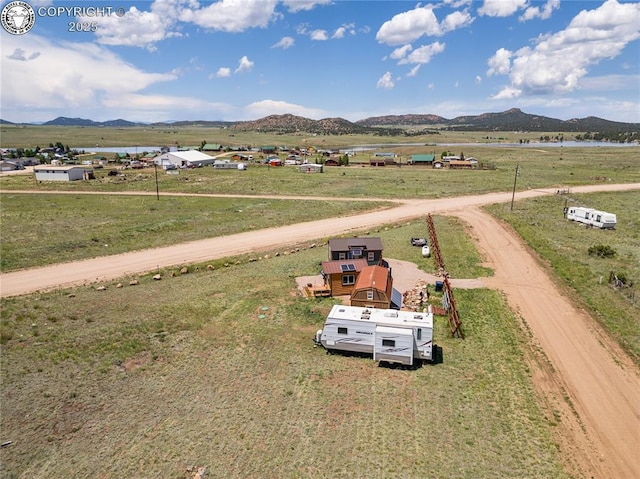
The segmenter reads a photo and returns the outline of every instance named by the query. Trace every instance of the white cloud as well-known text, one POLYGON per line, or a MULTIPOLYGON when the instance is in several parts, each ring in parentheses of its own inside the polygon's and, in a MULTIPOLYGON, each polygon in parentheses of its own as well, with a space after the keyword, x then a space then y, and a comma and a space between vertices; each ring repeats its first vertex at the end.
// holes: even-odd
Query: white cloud
POLYGON ((487 74, 509 74, 510 84, 494 98, 511 97, 525 93, 529 94, 566 93, 578 88, 580 79, 588 73, 588 68, 604 60, 616 57, 627 44, 640 38, 638 27, 640 23, 640 4, 636 3, 621 4, 614 0, 609 0, 595 10, 584 10, 574 17, 567 28, 554 34, 538 37, 536 46, 522 48, 514 53, 510 67, 506 61, 511 52, 501 49, 489 60, 490 69, 487 74))
POLYGON ((99 23, 96 32, 96 38, 99 43, 106 45, 117 45, 153 48, 154 44, 166 38, 171 37, 181 36, 180 32, 172 29, 175 23, 175 16, 179 13, 174 9, 168 12, 165 4, 155 2, 151 7, 151 11, 141 11, 133 6, 121 17, 114 16, 96 17, 91 20, 99 23))
POLYGON ((217 71, 215 75, 215 77, 221 78, 225 78, 231 76, 231 69, 227 67, 220 67, 217 71))
POLYGON ((287 6, 288 10, 293 13, 300 11, 313 9, 317 5, 325 5, 330 4, 333 0, 283 0, 283 4, 287 6))
POLYGON ((547 0, 546 4, 542 8, 541 10, 539 6, 530 6, 526 9, 524 14, 519 17, 519 20, 523 22, 537 18, 544 19, 548 19, 551 15, 555 9, 559 8, 560 4, 560 0, 547 0))
POLYGON ((310 37, 312 40, 319 41, 323 41, 328 40, 328 36, 326 30, 318 29, 319 30, 315 30, 310 33, 310 37))
POLYGON ((376 87, 378 88, 387 89, 391 89, 395 86, 390 72, 386 72, 377 82, 376 87))
POLYGON ((482 82, 482 77, 478 75, 475 78, 475 83, 477 84, 481 84, 482 82))
POLYGON ((250 61, 246 55, 239 60, 239 65, 234 72, 235 73, 242 73, 251 71, 254 65, 254 62, 250 61))
POLYGON ((395 15, 392 19, 387 21, 381 26, 376 35, 376 39, 379 43, 383 43, 389 45, 397 45, 409 43, 424 35, 433 36, 438 36, 442 34, 441 28, 431 6, 420 7, 395 15))
POLYGON ((503 48, 500 48, 488 61, 489 69, 487 72, 487 76, 491 76, 497 74, 503 75, 508 73, 511 67, 511 59, 514 53, 510 51, 503 48))
POLYGON ((443 52, 445 48, 445 44, 440 42, 436 42, 429 45, 425 45, 414 50, 403 59, 398 62, 400 64, 424 64, 429 63, 432 57, 437 54, 443 52))
POLYGON ((36 51, 32 52, 27 56, 25 51, 21 48, 16 48, 11 54, 7 56, 7 59, 13 60, 24 61, 28 61, 33 60, 39 56, 40 56, 40 52, 36 51))
POLYGON ((406 76, 409 77, 415 77, 417 74, 421 66, 421 64, 418 64, 414 66, 406 76))
POLYGON ((280 39, 277 43, 272 46, 272 48, 278 48, 287 49, 291 47, 295 44, 295 40, 292 37, 286 36, 280 39))
POLYGON ((423 36, 441 36, 451 31, 471 25, 475 19, 466 11, 457 11, 447 15, 443 21, 439 23, 434 11, 435 6, 431 5, 420 6, 419 4, 412 10, 406 11, 396 15, 382 25, 376 35, 376 39, 379 43, 383 43, 391 46, 410 43, 423 36))
POLYGON ((21 121, 47 120, 63 111, 68 116, 85 116, 88 111, 87 105, 94 105, 95 115, 104 115, 105 107, 119 106, 118 110, 133 110, 131 118, 136 119, 145 113, 136 111, 127 99, 133 96, 140 99, 150 98, 143 90, 157 83, 175 80, 177 75, 166 73, 148 73, 127 63, 112 52, 98 45, 86 43, 60 42, 55 43, 46 38, 31 33, 20 37, 5 35, 2 39, 2 49, 13 53, 0 57, 0 68, 2 72, 2 104, 3 116, 21 121), (55 72, 55 74, 43 74, 43 72, 55 72), (22 118, 26 113, 30 117, 22 118))
MULTIPOLYGON (((201 8, 197 2, 191 2, 180 11, 179 20, 195 24, 204 28, 227 32, 240 32, 250 28, 267 27, 270 22, 279 17, 274 8, 278 5, 278 0, 221 0, 201 8)), ((184 0, 174 0, 184 4, 184 0)))
POLYGON ((397 48, 391 53, 390 58, 394 59, 395 60, 399 60, 405 58, 408 53, 412 50, 412 45, 408 44, 401 47, 397 48))
POLYGON ((336 39, 340 39, 344 37, 347 33, 351 35, 356 35, 355 26, 354 22, 349 24, 344 24, 335 30, 334 35, 333 33, 332 38, 336 39))
POLYGON ((442 32, 444 33, 455 30, 459 28, 466 27, 471 25, 475 19, 466 11, 457 11, 447 15, 441 24, 442 32))
POLYGON ((510 99, 514 99, 520 97, 522 93, 522 90, 510 86, 504 88, 497 94, 491 97, 491 98, 495 100, 510 99))
POLYGON ((291 114, 313 119, 320 119, 328 116, 324 110, 306 107, 288 102, 275 100, 264 100, 251 103, 244 107, 241 114, 243 119, 252 120, 275 114, 291 114))
POLYGON ((483 6, 478 9, 478 14, 493 17, 506 17, 512 15, 517 11, 526 7, 527 5, 527 0, 484 0, 483 6))

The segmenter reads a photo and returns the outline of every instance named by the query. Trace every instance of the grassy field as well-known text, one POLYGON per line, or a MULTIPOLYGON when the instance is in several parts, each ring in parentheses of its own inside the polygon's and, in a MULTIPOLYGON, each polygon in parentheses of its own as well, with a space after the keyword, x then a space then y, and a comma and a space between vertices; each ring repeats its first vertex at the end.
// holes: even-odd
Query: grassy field
MULTIPOLYGON (((543 136, 556 137, 558 132, 463 132, 439 131, 435 134, 407 137, 402 136, 396 137, 366 135, 312 136, 304 133, 286 134, 247 132, 237 132, 229 129, 200 127, 130 127, 124 128, 41 126, 24 126, 2 125, 0 132, 0 148, 26 148, 45 147, 58 142, 71 148, 84 147, 159 146, 200 146, 203 142, 235 147, 259 147, 265 145, 296 147, 339 148, 356 145, 369 144, 408 143, 421 143, 425 144, 450 142, 461 143, 518 142, 522 140, 537 141, 543 136)), ((564 140, 573 140, 578 133, 564 133, 564 140)))
MULTIPOLYGON (((0 477, 187 477, 193 466, 207 466, 212 477, 264 478, 361 477, 482 477, 565 478, 552 436, 557 419, 539 409, 524 356, 526 338, 502 297, 494 291, 474 290, 455 292, 467 339, 450 338, 444 317, 436 320, 435 339, 444 352, 444 363, 408 370, 380 367, 370 359, 326 354, 311 341, 334 300, 306 300, 296 292, 295 276, 314 274, 327 253, 322 247, 283 256, 225 267, 175 277, 156 282, 144 275, 136 287, 115 288, 110 282, 105 291, 82 288, 1 300, 3 336, 2 355, 2 439, 14 442, 1 450, 0 477)), ((433 269, 432 260, 416 259, 416 249, 408 246, 408 238, 425 232, 423 220, 369 232, 382 238, 389 257, 419 262, 424 269, 433 269)), ((460 276, 480 270, 474 258, 461 252, 473 249, 458 222, 437 217, 441 245, 448 245, 444 258, 459 257, 454 268, 460 276)))
POLYGON ((167 196, 158 201, 155 196, 78 195, 45 194, 40 195, 4 193, 0 215, 2 226, 2 241, 0 245, 0 270, 4 272, 19 269, 169 245, 194 240, 289 224, 337 215, 346 215, 384 206, 378 202, 306 201, 303 209, 295 200, 190 197, 167 196))
POLYGON ((640 282, 640 209, 640 191, 620 193, 604 193, 577 195, 569 193, 566 198, 568 206, 579 206, 583 205, 617 214, 617 225, 615 230, 601 230, 565 220, 562 213, 565 202, 565 197, 544 197, 518 202, 512 213, 505 205, 494 205, 487 210, 513 225, 516 230, 552 267, 558 276, 560 285, 570 288, 572 296, 584 306, 624 348, 636 363, 640 365, 640 294, 637 289, 640 282), (611 272, 626 279, 631 287, 617 290, 608 285, 611 272), (616 253, 609 258, 590 255, 588 249, 600 245, 608 246, 616 253))

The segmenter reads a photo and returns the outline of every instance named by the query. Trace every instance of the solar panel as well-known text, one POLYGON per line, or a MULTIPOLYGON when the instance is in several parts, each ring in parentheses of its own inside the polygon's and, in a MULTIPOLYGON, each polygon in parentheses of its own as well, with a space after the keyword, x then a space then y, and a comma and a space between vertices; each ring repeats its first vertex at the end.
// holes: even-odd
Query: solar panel
POLYGON ((351 272, 356 271, 355 265, 351 263, 347 263, 349 264, 342 264, 340 265, 342 272, 351 272))

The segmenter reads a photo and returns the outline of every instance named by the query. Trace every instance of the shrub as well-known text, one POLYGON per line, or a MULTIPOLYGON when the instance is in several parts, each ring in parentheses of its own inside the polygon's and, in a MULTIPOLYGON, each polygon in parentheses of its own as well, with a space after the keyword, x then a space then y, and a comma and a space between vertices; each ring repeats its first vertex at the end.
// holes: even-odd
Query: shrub
POLYGON ((600 244, 601 245, 590 246, 587 253, 591 256, 596 256, 604 258, 610 258, 616 255, 616 251, 608 245, 604 245, 600 244))

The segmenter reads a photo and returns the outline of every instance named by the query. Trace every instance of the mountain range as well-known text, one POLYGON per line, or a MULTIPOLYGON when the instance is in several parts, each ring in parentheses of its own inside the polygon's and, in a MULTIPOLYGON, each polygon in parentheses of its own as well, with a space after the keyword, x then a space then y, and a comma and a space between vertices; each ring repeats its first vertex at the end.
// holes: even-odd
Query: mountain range
MULTIPOLYGON (((371 117, 353 122, 340 118, 329 118, 314 120, 290 114, 272 115, 253 121, 186 121, 145 123, 133 122, 121 119, 99 122, 87 119, 60 117, 41 124, 47 126, 114 127, 122 128, 139 126, 162 127, 209 127, 226 128, 237 131, 254 131, 287 134, 299 132, 323 135, 364 134, 404 135, 410 132, 419 132, 423 130, 506 131, 573 132, 605 132, 609 133, 640 132, 640 123, 629 123, 617 122, 591 116, 579 119, 562 120, 526 113, 517 108, 498 113, 488 113, 472 116, 461 116, 449 119, 433 114, 418 114, 392 115, 371 117)), ((1 124, 14 124, 11 122, 0 120, 1 124)))

